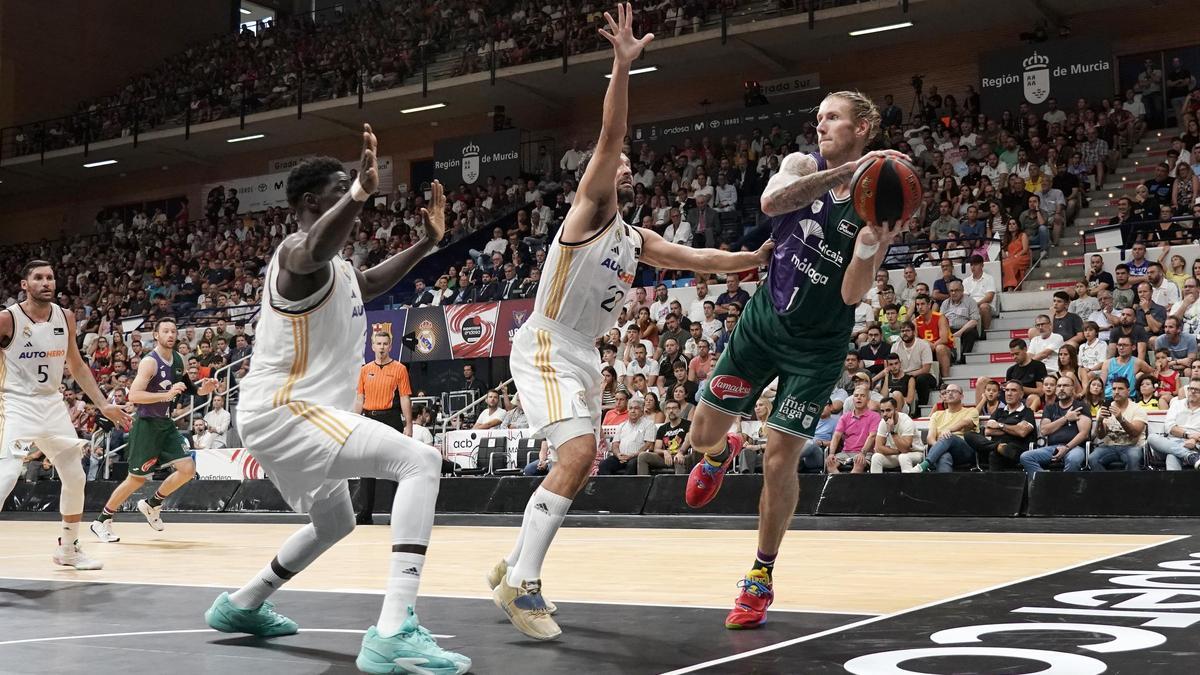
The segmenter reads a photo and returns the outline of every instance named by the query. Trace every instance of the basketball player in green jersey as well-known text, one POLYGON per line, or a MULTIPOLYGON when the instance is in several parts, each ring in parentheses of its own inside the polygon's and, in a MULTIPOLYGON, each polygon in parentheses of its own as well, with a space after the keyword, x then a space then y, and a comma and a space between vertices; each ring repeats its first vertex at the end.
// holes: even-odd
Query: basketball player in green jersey
POLYGON ((741 449, 740 437, 727 433, 734 421, 750 414, 763 389, 778 377, 778 390, 767 425, 768 436, 764 462, 764 483, 760 499, 759 550, 751 571, 740 584, 743 590, 726 621, 727 628, 756 628, 762 624, 773 597, 771 575, 776 554, 794 512, 799 492, 797 466, 802 448, 812 438, 822 410, 839 375, 849 343, 855 307, 867 292, 888 248, 901 228, 862 221, 853 208, 849 181, 858 167, 875 157, 905 157, 892 151, 864 153, 864 149, 878 131, 881 116, 872 101, 857 91, 829 93, 817 112, 818 152, 789 154, 762 194, 761 208, 772 220, 773 253, 767 279, 749 301, 722 356, 709 378, 691 427, 692 444, 706 455, 690 473, 685 499, 691 507, 703 506, 715 496, 728 467, 741 449))
POLYGON ((171 417, 171 401, 184 392, 205 397, 217 387, 217 379, 207 378, 193 384, 185 371, 182 357, 175 350, 177 327, 174 319, 164 318, 157 321, 153 333, 155 348, 139 362, 137 373, 129 391, 129 401, 138 406, 127 445, 128 475, 114 490, 98 518, 89 527, 101 542, 114 543, 120 541, 111 528, 112 518, 127 499, 157 470, 171 465, 176 469, 160 486, 152 497, 138 501, 136 506, 153 529, 160 531, 164 529, 160 514, 163 500, 194 477, 196 469, 190 454, 190 445, 176 427, 171 417))

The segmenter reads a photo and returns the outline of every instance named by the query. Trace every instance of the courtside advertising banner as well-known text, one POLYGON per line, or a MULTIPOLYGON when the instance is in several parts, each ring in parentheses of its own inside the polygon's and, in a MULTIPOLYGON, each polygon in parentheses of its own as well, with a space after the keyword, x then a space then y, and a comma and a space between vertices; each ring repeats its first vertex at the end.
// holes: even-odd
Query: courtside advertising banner
POLYGON ((672 146, 682 149, 686 138, 698 145, 698 139, 708 136, 715 147, 722 137, 733 139, 740 136, 750 139, 753 129, 758 128, 764 137, 768 136, 772 126, 777 125, 795 135, 800 135, 806 123, 811 122, 814 118, 813 108, 819 103, 819 92, 789 98, 790 103, 743 108, 634 126, 630 135, 635 151, 643 142, 659 153, 666 151, 672 146))
MULTIPOLYGON (((308 157, 303 156, 278 160, 271 164, 283 167, 269 174, 229 180, 204 185, 197 204, 206 205, 209 192, 215 188, 222 188, 227 194, 229 189, 236 189, 239 202, 238 214, 265 210, 272 207, 287 207, 286 190, 287 179, 291 169, 308 157)), ((386 195, 391 194, 394 187, 393 162, 390 156, 378 157, 380 173, 380 181, 377 193, 386 195)), ((356 178, 361 166, 361 159, 356 159, 342 161, 344 170, 352 179, 356 178)))
POLYGON ((1055 98, 1060 111, 1075 110, 1075 101, 1081 97, 1093 102, 1111 96, 1114 90, 1113 60, 1110 44, 1095 38, 1075 38, 1040 43, 982 53, 979 60, 981 109, 983 113, 998 119, 1006 108, 1015 114, 1019 103, 1024 102, 1041 116, 1049 99, 1055 98))
POLYGON ((403 337, 408 309, 403 308, 399 309, 367 311, 368 330, 364 352, 364 363, 375 358, 372 344, 374 333, 380 331, 388 333, 392 338, 390 357, 396 360, 400 360, 402 348, 401 339, 403 337))
POLYGON ((496 336, 492 350, 492 356, 507 356, 511 354, 513 340, 521 326, 528 320, 532 313, 534 305, 534 299, 526 299, 502 301, 499 306, 496 336))
POLYGON ((250 454, 245 448, 227 448, 223 449, 195 449, 197 477, 203 480, 227 480, 262 479, 266 477, 261 465, 250 454))
POLYGON ((407 312, 404 335, 413 334, 416 341, 415 350, 405 346, 402 351, 402 363, 447 360, 452 358, 444 310, 441 306, 427 307, 409 308, 407 312))
POLYGON ((497 319, 500 302, 484 302, 449 306, 445 308, 446 320, 452 354, 454 359, 471 359, 491 356, 497 328, 497 319))
POLYGON ((434 177, 449 189, 461 185, 473 185, 485 183, 487 178, 519 177, 521 170, 520 156, 521 130, 512 129, 491 133, 483 133, 436 141, 434 145, 434 177))

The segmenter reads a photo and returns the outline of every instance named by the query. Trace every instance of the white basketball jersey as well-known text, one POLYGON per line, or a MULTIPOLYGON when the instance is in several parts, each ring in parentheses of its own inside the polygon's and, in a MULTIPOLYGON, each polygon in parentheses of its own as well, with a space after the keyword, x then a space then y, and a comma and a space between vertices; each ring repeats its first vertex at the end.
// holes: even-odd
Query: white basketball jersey
POLYGON ((286 307, 298 304, 279 297, 276 291, 278 272, 278 251, 268 264, 250 369, 240 386, 239 409, 250 411, 263 411, 294 403, 326 406, 343 410, 352 410, 367 332, 367 322, 357 278, 352 264, 338 256, 331 261, 333 279, 316 303, 301 311, 289 311, 286 307))
POLYGON ((535 303, 535 312, 592 339, 604 334, 615 322, 631 286, 642 249, 642 237, 634 228, 625 223, 618 212, 605 227, 587 240, 577 243, 563 242, 561 238, 565 228, 560 228, 549 249, 535 303))
POLYGON ((19 303, 4 309, 13 316, 13 332, 9 344, 4 350, 3 364, 0 368, 0 393, 5 403, 25 401, 51 402, 59 406, 63 405, 59 387, 62 381, 69 336, 65 313, 57 304, 52 305, 49 320, 37 323, 29 317, 19 303))

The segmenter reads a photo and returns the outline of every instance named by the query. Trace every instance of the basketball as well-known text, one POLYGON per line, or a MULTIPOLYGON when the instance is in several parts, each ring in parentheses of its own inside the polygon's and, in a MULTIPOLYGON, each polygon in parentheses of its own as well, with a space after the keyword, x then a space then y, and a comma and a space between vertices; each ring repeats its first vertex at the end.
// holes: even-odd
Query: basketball
POLYGON ((920 206, 923 196, 921 182, 915 168, 908 161, 892 157, 880 157, 863 164, 854 172, 851 183, 854 210, 866 221, 873 223, 888 222, 894 224, 906 222, 920 206))

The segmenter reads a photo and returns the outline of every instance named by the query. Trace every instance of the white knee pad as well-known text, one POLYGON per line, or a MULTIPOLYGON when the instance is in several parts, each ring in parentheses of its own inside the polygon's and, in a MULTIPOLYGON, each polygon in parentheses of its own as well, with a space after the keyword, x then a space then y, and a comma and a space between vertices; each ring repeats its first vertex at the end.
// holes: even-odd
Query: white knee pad
POLYGON ((67 460, 55 464, 61 484, 60 501, 60 514, 65 515, 77 515, 83 512, 86 476, 79 460, 71 461, 69 457, 67 460))

